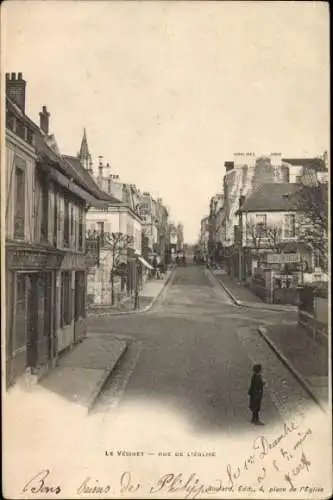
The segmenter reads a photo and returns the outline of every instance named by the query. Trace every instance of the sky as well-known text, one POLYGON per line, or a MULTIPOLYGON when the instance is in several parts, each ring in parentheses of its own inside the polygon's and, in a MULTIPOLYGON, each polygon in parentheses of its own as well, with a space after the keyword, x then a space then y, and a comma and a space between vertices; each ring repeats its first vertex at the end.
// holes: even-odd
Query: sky
POLYGON ((171 219, 184 224, 185 241, 195 243, 199 233, 200 219, 207 214, 210 197, 221 191, 225 160, 232 160, 234 152, 254 152, 258 155, 281 152, 284 157, 320 155, 329 147, 329 7, 325 2, 137 2, 67 1, 12 1, 4 2, 2 9, 2 49, 3 67, 6 72, 22 72, 27 82, 26 113, 37 123, 40 109, 45 104, 51 113, 50 130, 54 135, 62 153, 76 155, 79 149, 84 127, 86 127, 89 147, 94 161, 101 155, 123 182, 130 182, 162 199, 169 210, 171 219))

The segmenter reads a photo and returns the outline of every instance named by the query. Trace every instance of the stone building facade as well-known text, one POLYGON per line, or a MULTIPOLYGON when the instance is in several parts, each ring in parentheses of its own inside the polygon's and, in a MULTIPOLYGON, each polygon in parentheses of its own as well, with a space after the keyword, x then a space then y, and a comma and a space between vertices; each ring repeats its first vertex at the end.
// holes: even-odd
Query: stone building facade
POLYGON ((6 75, 6 134, 5 138, 6 156, 6 219, 6 382, 8 387, 28 372, 39 376, 56 363, 59 354, 65 349, 78 342, 86 334, 86 305, 85 301, 86 287, 85 231, 87 206, 102 203, 104 196, 94 182, 86 178, 82 166, 73 166, 59 152, 54 136, 49 133, 49 122, 50 114, 44 105, 40 114, 40 125, 36 124, 25 114, 26 83, 21 73, 6 75))

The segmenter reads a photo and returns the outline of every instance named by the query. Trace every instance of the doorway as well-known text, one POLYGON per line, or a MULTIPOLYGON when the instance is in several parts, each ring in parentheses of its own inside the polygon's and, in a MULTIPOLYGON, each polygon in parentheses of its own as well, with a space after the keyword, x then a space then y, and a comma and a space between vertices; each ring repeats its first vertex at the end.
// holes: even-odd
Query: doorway
POLYGON ((27 299, 27 367, 33 368, 37 366, 38 352, 38 273, 34 274, 28 274, 27 299))

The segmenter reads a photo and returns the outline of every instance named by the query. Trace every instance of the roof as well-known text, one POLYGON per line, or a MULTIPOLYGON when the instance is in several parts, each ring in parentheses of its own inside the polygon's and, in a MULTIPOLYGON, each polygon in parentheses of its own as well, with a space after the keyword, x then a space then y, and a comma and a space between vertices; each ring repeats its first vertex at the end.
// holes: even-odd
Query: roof
POLYGON ((100 200, 106 201, 113 204, 123 204, 120 200, 106 193, 100 189, 89 173, 81 164, 79 158, 67 155, 63 155, 63 159, 66 164, 71 168, 71 171, 74 171, 74 179, 81 185, 100 200))
POLYGON ((325 163, 325 161, 321 158, 283 158, 283 162, 289 163, 290 165, 294 165, 298 166, 298 165, 306 167, 311 167, 315 169, 317 171, 326 171, 327 169, 325 163))
POLYGON ((35 131, 33 132, 40 131, 39 127, 29 118, 13 99, 6 95, 6 105, 8 109, 9 110, 14 113, 18 116, 28 125, 35 131))
POLYGON ((242 212, 258 212, 262 211, 266 212, 273 211, 288 211, 297 209, 297 204, 295 198, 295 194, 299 188, 299 184, 293 183, 270 183, 268 184, 263 184, 246 199, 240 210, 242 212))
POLYGON ((64 157, 55 151, 47 144, 45 135, 40 129, 19 107, 10 97, 6 96, 6 103, 9 109, 20 116, 20 118, 34 130, 35 136, 35 148, 39 161, 45 161, 55 165, 55 168, 67 177, 72 180, 98 200, 104 201, 115 204, 121 204, 120 200, 113 197, 102 191, 97 185, 90 175, 81 164, 78 158, 64 155, 64 157))

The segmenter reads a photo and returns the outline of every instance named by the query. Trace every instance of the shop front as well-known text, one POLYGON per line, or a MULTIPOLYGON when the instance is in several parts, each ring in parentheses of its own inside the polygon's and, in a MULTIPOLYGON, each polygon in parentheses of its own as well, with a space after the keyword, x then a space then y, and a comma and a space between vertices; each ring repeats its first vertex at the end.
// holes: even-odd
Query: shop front
POLYGON ((55 339, 56 311, 56 271, 60 267, 63 256, 61 252, 31 246, 24 248, 14 245, 7 245, 6 252, 6 378, 7 387, 11 385, 29 369, 30 373, 38 374, 52 364, 56 354, 55 339))
POLYGON ((56 279, 57 312, 56 333, 56 349, 58 354, 83 339, 86 333, 86 291, 87 287, 86 264, 86 255, 77 253, 66 252, 60 268, 57 272, 56 279))

